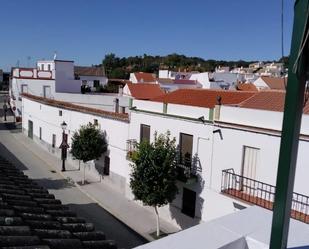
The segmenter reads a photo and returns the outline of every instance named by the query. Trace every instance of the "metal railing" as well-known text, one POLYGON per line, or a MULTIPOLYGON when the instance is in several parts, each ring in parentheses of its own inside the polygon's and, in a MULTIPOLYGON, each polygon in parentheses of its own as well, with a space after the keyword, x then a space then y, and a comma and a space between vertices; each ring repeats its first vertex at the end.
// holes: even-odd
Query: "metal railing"
POLYGON ((191 178, 196 178, 197 174, 199 171, 198 162, 196 157, 187 156, 183 156, 183 158, 180 154, 177 158, 178 158, 177 167, 177 176, 178 180, 185 182, 191 178))
MULTIPOLYGON (((228 195, 238 198, 245 201, 267 209, 272 210, 275 196, 276 187, 272 185, 246 177, 236 174, 235 174, 233 169, 227 169, 222 171, 221 188, 221 192, 228 195)), ((291 217, 306 223, 309 223, 309 197, 298 193, 293 192, 293 195, 291 211, 291 217)))

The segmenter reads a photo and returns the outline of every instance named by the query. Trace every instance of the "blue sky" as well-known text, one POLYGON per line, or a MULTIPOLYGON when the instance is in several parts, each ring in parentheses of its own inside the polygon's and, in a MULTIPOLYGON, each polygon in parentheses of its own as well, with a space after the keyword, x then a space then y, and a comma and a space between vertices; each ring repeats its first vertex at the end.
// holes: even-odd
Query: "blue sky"
MULTIPOLYGON (((210 59, 237 60, 271 60, 281 58, 281 0, 193 0, 189 1, 173 0, 71 0, 0 0, 1 17, 0 26, 1 33, 0 48, 0 68, 7 70, 19 60, 21 66, 27 66, 28 62, 27 57, 31 56, 30 65, 38 59, 51 59, 55 50, 59 59, 71 59, 80 65, 86 65, 97 64, 101 62, 105 54, 113 52, 118 56, 143 55, 144 53, 154 55, 164 55, 176 52, 182 54, 210 59)), ((285 54, 289 53, 293 16, 293 8, 294 0, 284 0, 284 32, 285 54)))

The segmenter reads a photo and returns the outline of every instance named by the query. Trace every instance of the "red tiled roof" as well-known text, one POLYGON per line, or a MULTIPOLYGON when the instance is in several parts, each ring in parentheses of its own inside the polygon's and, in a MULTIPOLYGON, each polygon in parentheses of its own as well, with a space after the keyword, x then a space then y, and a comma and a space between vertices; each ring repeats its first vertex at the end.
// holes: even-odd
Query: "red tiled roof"
POLYGON ((95 76, 100 77, 105 76, 105 74, 103 68, 104 67, 92 67, 78 66, 74 66, 74 73, 79 76, 95 76))
POLYGON ((127 83, 127 85, 130 91, 132 97, 133 97, 136 99, 144 100, 148 100, 156 97, 161 96, 165 94, 163 90, 160 88, 159 84, 141 83, 134 84, 130 83, 127 83))
POLYGON ((238 104, 247 99, 253 96, 255 92, 230 91, 220 90, 197 89, 180 89, 162 96, 151 99, 153 101, 168 103, 184 105, 198 106, 200 107, 213 108, 217 101, 217 97, 220 96, 221 98, 221 104, 227 104, 225 105, 234 104, 238 104))
POLYGON ((287 83, 287 79, 281 78, 272 77, 262 76, 261 79, 268 85, 270 89, 285 90, 285 84, 287 83))
POLYGON ((271 90, 264 90, 266 91, 261 91, 255 94, 255 95, 239 104, 240 107, 256 109, 259 109, 273 111, 277 111, 281 112, 284 110, 285 92, 286 91, 275 90, 277 91, 271 90))
POLYGON ((139 72, 138 73, 134 73, 135 76, 137 80, 137 82, 142 82, 140 83, 147 82, 155 82, 156 79, 155 78, 153 75, 154 74, 149 73, 139 72))
POLYGON ((237 86, 237 90, 242 91, 258 91, 258 90, 254 84, 252 83, 239 83, 237 86))
POLYGON ((93 114, 107 118, 112 119, 129 122, 128 114, 118 113, 106 111, 100 109, 92 108, 74 104, 68 103, 70 102, 59 101, 57 100, 40 97, 25 93, 23 93, 22 96, 28 99, 33 100, 40 103, 61 108, 80 112, 93 114))

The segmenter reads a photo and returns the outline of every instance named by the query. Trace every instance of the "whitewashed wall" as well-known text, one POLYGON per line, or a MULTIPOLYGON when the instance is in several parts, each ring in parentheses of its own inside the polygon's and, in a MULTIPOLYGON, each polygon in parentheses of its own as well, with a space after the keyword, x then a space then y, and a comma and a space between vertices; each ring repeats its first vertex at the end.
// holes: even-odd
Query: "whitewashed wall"
POLYGON ((13 78, 12 80, 11 89, 13 94, 16 99, 15 102, 14 100, 16 109, 15 114, 16 118, 21 116, 22 108, 21 109, 22 105, 20 94, 21 96, 22 90, 22 85, 27 85, 27 89, 28 89, 27 93, 38 96, 43 96, 43 87, 46 86, 50 86, 51 90, 51 95, 52 99, 54 97, 53 93, 55 92, 55 80, 49 80, 31 79, 27 79, 13 78))
POLYGON ((221 106, 220 115, 220 121, 238 124, 270 129, 281 130, 282 127, 283 113, 279 112, 263 110, 245 108, 241 108, 229 106, 221 106))
POLYGON ((129 102, 129 98, 125 96, 120 96, 117 94, 108 94, 104 93, 96 94, 91 93, 91 94, 85 93, 87 94, 75 93, 55 93, 55 99, 85 106, 90 107, 97 108, 103 110, 110 111, 114 111, 114 102, 115 98, 119 98, 119 106, 121 107, 125 107, 126 112, 128 112, 129 102))
MULTIPOLYGON (((26 98, 23 98, 23 118, 22 122, 23 128, 26 132, 28 129, 28 120, 33 121, 33 133, 35 137, 35 141, 47 144, 47 148, 52 152, 59 152, 58 146, 60 146, 62 139, 62 130, 60 125, 64 120, 68 125, 67 129, 68 137, 68 141, 71 142, 71 138, 75 131, 79 129, 81 125, 84 125, 97 119, 102 131, 106 132, 109 146, 108 147, 109 152, 107 154, 110 158, 110 170, 114 174, 115 181, 119 181, 115 178, 120 178, 124 180, 128 177, 128 170, 126 156, 126 143, 128 131, 128 123, 126 122, 105 118, 100 116, 62 109, 32 101, 26 98), (52 140, 52 134, 56 134, 56 149, 51 148, 52 140), (39 127, 42 127, 42 141, 39 141, 39 127), (62 110, 62 116, 59 116, 59 111, 62 110)), ((90 167, 86 173, 99 175, 94 169, 94 167, 90 167)))
POLYGON ((136 78, 134 73, 130 73, 129 80, 130 81, 133 83, 138 83, 137 79, 136 78))
POLYGON ((81 81, 79 80, 75 80, 74 77, 74 63, 69 61, 55 61, 55 65, 56 77, 55 75, 56 83, 56 92, 61 92, 80 93, 81 91, 81 81))
POLYGON ((253 83, 258 89, 269 89, 269 87, 261 77, 260 77, 256 79, 253 83))

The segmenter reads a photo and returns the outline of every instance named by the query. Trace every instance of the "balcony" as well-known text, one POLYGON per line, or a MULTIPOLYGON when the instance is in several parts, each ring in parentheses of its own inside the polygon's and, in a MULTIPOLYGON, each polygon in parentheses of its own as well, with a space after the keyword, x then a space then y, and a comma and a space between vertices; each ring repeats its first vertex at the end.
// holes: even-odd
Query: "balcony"
MULTIPOLYGON (((261 207, 272 210, 275 196, 275 186, 235 174, 233 169, 227 169, 222 171, 221 188, 222 193, 261 207)), ((291 217, 302 222, 309 223, 309 197, 298 193, 293 193, 292 205, 291 210, 291 217)))
POLYGON ((131 160, 133 153, 136 151, 137 147, 137 140, 135 139, 130 139, 126 141, 126 152, 127 150, 126 158, 127 160, 131 160))
POLYGON ((199 170, 198 171, 197 163, 199 162, 197 158, 195 157, 191 158, 191 156, 185 156, 183 157, 179 157, 177 165, 177 179, 187 184, 191 184, 197 182, 197 174, 199 170))

